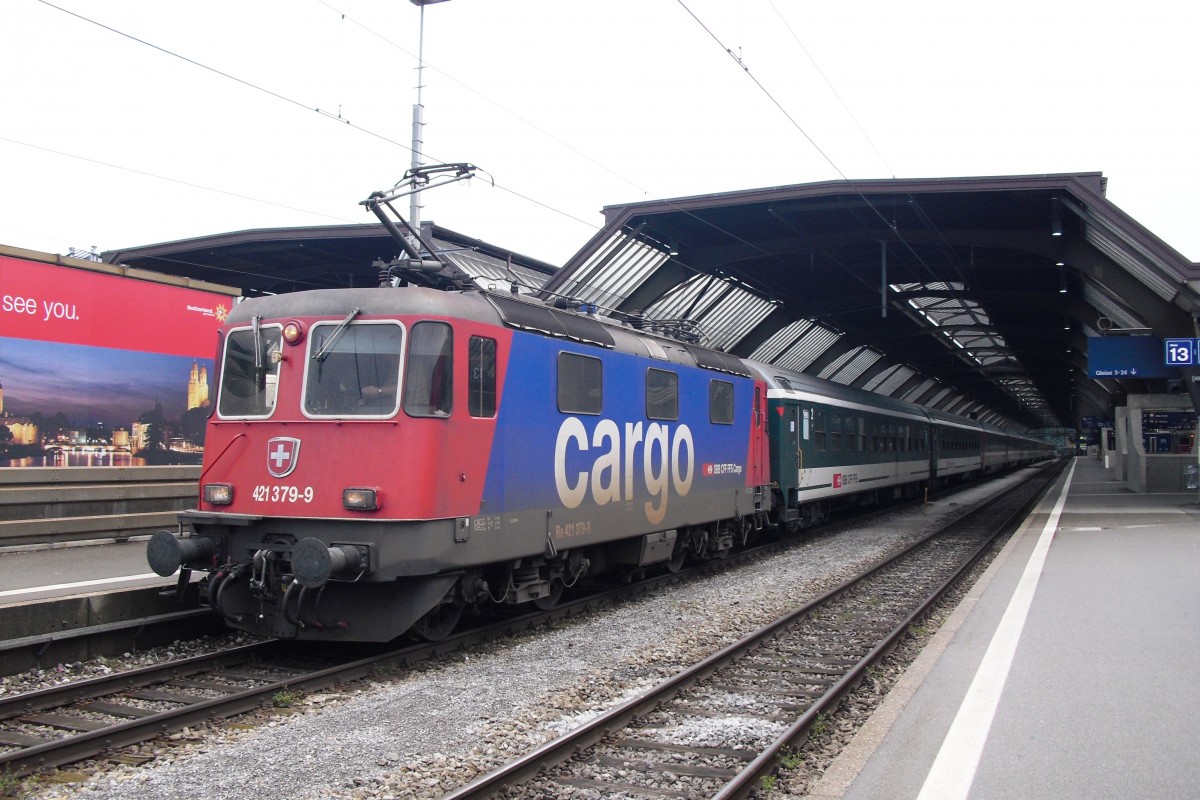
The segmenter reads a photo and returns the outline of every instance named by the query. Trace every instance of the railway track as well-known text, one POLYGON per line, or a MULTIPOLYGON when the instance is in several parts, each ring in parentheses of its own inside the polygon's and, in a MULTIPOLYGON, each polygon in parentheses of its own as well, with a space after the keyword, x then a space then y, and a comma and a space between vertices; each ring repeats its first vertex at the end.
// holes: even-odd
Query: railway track
POLYGON ((297 655, 321 653, 320 647, 297 648, 286 642, 271 640, 6 697, 0 697, 0 769, 17 777, 99 756, 116 757, 119 750, 188 727, 270 706, 281 696, 291 696, 366 677, 378 670, 406 666, 482 642, 498 639, 672 583, 687 580, 756 556, 749 552, 726 562, 702 565, 675 575, 662 575, 633 584, 605 589, 547 610, 531 612, 489 622, 436 643, 411 644, 400 648, 381 648, 359 659, 297 655))
MULTIPOLYGON (((286 643, 269 641, 9 697, 0 699, 0 767, 16 777, 98 756, 121 760, 120 749, 189 727, 271 706, 278 697, 305 693, 366 677, 381 669, 404 666, 561 619, 667 585, 728 568, 803 540, 791 539, 747 550, 721 562, 708 562, 675 575, 662 574, 631 585, 617 586, 563 603, 550 610, 522 614, 459 633, 442 642, 412 645, 375 652, 358 659, 323 657, 316 648, 295 649, 286 643)), ((824 526, 821 535, 834 535, 842 526, 860 524, 874 513, 824 526)))
POLYGON ((797 745, 904 635, 947 592, 1000 535, 1012 529, 1061 471, 1047 468, 1036 481, 1027 481, 935 532, 881 564, 606 713, 447 796, 443 800, 470 800, 483 797, 635 797, 724 798, 743 797, 762 784, 789 749, 797 745))

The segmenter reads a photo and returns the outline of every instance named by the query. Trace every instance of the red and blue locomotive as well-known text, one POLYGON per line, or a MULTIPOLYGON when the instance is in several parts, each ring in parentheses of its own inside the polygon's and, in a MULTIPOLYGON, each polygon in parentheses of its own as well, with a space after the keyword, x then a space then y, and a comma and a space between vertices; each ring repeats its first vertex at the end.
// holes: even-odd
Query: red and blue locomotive
POLYGON ((446 635, 464 609, 484 603, 556 602, 563 589, 588 576, 658 564, 677 569, 688 556, 706 557, 729 550, 767 523, 771 505, 764 382, 737 358, 519 298, 481 291, 387 286, 367 289, 320 290, 253 299, 237 305, 221 330, 216 399, 208 427, 198 509, 181 514, 182 537, 163 531, 152 538, 147 556, 158 573, 206 569, 205 598, 234 627, 273 636, 338 640, 387 640, 410 630, 431 639, 446 635))

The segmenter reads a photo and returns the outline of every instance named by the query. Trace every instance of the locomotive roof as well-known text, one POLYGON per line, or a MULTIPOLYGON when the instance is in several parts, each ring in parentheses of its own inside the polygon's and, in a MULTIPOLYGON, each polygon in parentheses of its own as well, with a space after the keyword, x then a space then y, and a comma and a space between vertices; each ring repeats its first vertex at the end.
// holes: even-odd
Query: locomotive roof
POLYGON ((611 320, 572 311, 560 311, 533 300, 479 290, 453 292, 414 286, 316 290, 252 298, 236 304, 226 321, 233 325, 249 323, 253 316, 278 318, 316 316, 342 317, 356 309, 364 316, 412 315, 463 318, 525 330, 551 337, 688 366, 696 366, 736 375, 749 376, 750 372, 740 360, 726 354, 633 329, 611 320))
POLYGON ((253 315, 277 318, 315 316, 344 316, 356 308, 365 316, 384 316, 402 314, 416 314, 425 316, 466 318, 499 325, 499 316, 493 307, 484 300, 481 292, 455 293, 420 287, 389 288, 385 287, 304 291, 247 299, 235 305, 227 319, 228 324, 248 323, 253 315))

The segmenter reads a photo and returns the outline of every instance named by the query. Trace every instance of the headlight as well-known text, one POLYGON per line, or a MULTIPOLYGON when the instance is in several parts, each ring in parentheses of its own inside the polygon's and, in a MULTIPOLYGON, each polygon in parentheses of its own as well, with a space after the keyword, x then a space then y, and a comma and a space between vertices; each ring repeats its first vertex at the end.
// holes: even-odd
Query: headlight
POLYGON ((294 345, 303 340, 305 333, 305 329, 302 323, 296 320, 292 320, 285 324, 282 333, 283 339, 290 345, 294 345))
POLYGON ((343 491, 343 504, 346 509, 365 511, 371 511, 379 509, 377 491, 370 488, 348 488, 343 491))
POLYGON ((233 497, 233 489, 232 485, 226 484, 206 484, 203 488, 203 495, 206 502, 213 505, 228 505, 232 503, 233 497))

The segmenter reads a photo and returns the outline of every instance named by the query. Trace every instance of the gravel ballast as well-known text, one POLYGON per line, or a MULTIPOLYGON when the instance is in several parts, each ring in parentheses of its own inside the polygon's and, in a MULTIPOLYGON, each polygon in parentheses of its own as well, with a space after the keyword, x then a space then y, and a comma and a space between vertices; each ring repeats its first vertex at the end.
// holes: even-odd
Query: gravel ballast
MULTIPOLYGON (((861 566, 919 536, 1019 478, 1019 473, 941 497, 927 507, 894 511, 849 531, 805 540, 781 554, 583 616, 349 687, 300 698, 292 709, 271 711, 182 732, 139 749, 154 760, 139 766, 91 762, 27 783, 29 798, 98 798, 151 800, 247 798, 436 798, 631 696, 854 575, 861 566)), ((19 675, 5 687, 19 690, 19 675)), ((697 731, 705 740, 712 731, 697 731)))

